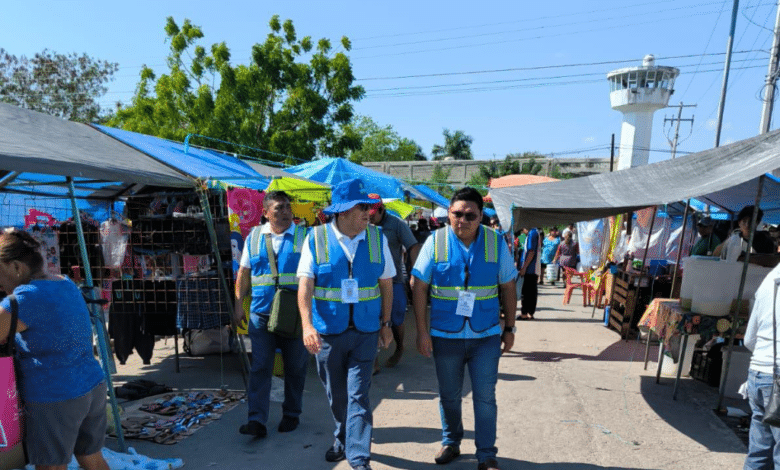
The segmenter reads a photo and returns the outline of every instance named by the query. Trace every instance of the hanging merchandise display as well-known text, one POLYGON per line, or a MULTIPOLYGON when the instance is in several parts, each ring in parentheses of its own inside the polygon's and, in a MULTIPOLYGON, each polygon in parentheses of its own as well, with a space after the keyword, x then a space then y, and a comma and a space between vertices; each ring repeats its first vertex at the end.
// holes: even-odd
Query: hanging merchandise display
POLYGON ((115 219, 112 218, 100 224, 100 239, 105 266, 108 268, 117 268, 121 266, 124 259, 130 234, 130 227, 115 219))

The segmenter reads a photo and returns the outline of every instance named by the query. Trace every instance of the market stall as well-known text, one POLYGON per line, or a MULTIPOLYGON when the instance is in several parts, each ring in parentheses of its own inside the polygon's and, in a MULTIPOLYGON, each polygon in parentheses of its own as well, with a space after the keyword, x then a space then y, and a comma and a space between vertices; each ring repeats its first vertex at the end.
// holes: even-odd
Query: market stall
MULTIPOLYGON (((780 181, 771 173, 780 168, 780 130, 684 157, 620 171, 535 186, 531 190, 522 187, 491 190, 491 196, 502 220, 512 220, 513 228, 518 229, 523 226, 540 226, 595 219, 634 211, 638 209, 683 201, 689 202, 694 198, 716 205, 731 213, 751 204, 764 210, 764 222, 776 223, 780 220, 780 181), (536 197, 540 191, 545 192, 546 198, 536 197)), ((744 260, 736 302, 736 313, 741 310, 744 287, 750 256, 749 251, 744 260)), ((722 400, 724 384, 728 376, 728 369, 733 341, 729 340, 718 408, 722 400)), ((738 321, 733 316, 727 338, 733 339, 738 321)), ((755 216, 750 225, 750 246, 755 233, 756 223, 755 216)))

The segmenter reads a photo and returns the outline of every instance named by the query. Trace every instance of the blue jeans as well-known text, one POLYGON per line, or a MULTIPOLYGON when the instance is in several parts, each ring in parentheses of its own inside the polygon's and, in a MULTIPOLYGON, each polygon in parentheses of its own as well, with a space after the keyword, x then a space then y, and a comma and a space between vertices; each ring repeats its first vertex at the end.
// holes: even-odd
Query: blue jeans
POLYGON ((326 390, 335 424, 335 447, 345 450, 346 459, 352 467, 356 467, 369 464, 373 422, 369 396, 374 361, 377 354, 378 333, 363 333, 355 329, 349 329, 340 334, 330 335, 322 335, 322 348, 317 357, 317 367, 320 378, 326 390))
POLYGON ((268 315, 257 316, 257 321, 249 321, 248 331, 251 342, 252 356, 248 390, 248 421, 257 421, 264 425, 268 422, 273 368, 276 350, 281 350, 284 367, 284 401, 282 405, 283 415, 292 418, 297 418, 302 412, 302 398, 305 382, 309 354, 305 347, 301 338, 286 338, 267 332, 268 315))
POLYGON ((439 386, 440 410, 442 425, 442 445, 450 445, 459 446, 464 435, 461 404, 465 366, 468 365, 471 381, 475 422, 475 434, 476 456, 479 463, 496 456, 498 450, 495 446, 496 434, 497 407, 495 396, 495 388, 497 380, 499 359, 501 355, 501 343, 500 334, 478 339, 453 339, 432 337, 433 354, 439 386))
POLYGON ((748 452, 744 466, 744 470, 775 469, 780 469, 780 428, 770 426, 762 423, 765 408, 771 395, 772 389, 773 375, 759 372, 750 369, 748 377, 748 393, 752 414, 749 436, 748 452))

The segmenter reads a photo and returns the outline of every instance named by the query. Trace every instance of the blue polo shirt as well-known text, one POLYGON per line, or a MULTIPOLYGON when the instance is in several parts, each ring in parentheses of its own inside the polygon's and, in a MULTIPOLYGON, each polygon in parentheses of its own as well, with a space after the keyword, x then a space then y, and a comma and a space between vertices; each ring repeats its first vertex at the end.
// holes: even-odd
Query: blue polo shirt
MULTIPOLYGON (((78 287, 69 279, 57 280, 35 280, 17 287, 13 292, 17 297, 19 308, 18 319, 27 326, 26 331, 16 333, 17 351, 21 373, 22 398, 29 402, 59 402, 83 396, 105 379, 104 372, 93 354, 92 337, 92 328, 86 304, 78 287)), ((7 312, 11 312, 10 300, 5 297, 0 305, 7 312)))

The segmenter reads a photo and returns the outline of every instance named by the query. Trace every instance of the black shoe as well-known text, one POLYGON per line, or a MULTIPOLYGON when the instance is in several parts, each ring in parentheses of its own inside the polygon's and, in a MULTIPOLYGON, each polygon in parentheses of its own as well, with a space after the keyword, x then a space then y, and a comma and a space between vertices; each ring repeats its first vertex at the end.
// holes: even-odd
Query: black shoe
POLYGON ((278 432, 283 433, 292 431, 296 429, 299 423, 299 418, 293 417, 283 416, 283 417, 278 427, 278 432))
POLYGON ((485 461, 481 463, 478 464, 478 470, 499 470, 499 468, 497 460, 492 458, 490 458, 485 461))
POLYGON ((257 421, 249 421, 248 423, 240 426, 239 431, 241 434, 250 435, 260 438, 264 438, 267 434, 267 430, 265 426, 257 421))
POLYGON ((335 443, 332 447, 327 450, 325 456, 325 460, 329 462, 337 462, 345 459, 345 450, 335 443))
POLYGON ((436 464, 447 464, 451 462, 460 455, 459 446, 449 445, 444 445, 436 455, 434 461, 435 459, 436 464))

